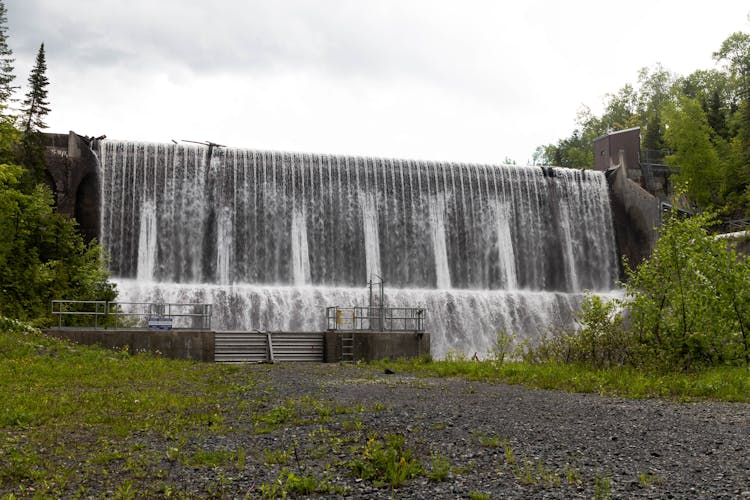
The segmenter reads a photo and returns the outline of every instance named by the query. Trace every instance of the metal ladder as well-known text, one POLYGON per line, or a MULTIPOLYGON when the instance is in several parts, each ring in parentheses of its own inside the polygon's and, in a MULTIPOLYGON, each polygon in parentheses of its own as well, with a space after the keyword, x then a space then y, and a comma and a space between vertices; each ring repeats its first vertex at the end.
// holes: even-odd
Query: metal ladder
POLYGON ((342 332, 340 337, 341 357, 341 361, 350 362, 354 362, 354 341, 353 332, 342 332))

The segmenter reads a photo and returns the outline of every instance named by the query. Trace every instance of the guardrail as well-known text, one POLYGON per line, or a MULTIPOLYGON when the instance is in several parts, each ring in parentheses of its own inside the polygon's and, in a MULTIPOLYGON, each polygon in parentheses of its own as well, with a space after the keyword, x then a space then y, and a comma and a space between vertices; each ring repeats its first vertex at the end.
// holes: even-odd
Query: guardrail
POLYGON ((326 308, 327 326, 328 331, 337 330, 395 331, 406 331, 425 332, 426 308, 378 307, 359 307, 341 308, 336 306, 326 308))
POLYGON ((76 326, 83 327, 106 328, 110 327, 115 328, 176 328, 211 329, 212 304, 202 303, 163 303, 141 302, 93 301, 61 300, 52 300, 51 305, 51 313, 58 317, 58 327, 63 328, 63 318, 76 318, 76 326))

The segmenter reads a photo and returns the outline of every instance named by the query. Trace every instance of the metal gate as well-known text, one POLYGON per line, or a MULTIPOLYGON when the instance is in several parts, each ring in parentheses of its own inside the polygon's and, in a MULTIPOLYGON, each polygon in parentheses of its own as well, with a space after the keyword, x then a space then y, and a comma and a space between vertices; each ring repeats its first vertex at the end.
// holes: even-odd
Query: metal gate
POLYGON ((224 331, 215 333, 215 362, 324 362, 324 333, 320 332, 303 333, 281 332, 246 332, 224 331))

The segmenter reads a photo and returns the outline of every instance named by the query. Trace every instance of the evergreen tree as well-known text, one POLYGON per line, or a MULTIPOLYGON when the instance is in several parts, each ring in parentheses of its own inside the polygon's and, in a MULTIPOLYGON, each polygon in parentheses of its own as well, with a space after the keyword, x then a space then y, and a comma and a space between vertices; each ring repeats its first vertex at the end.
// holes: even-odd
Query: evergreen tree
POLYGON ((0 106, 8 106, 13 100, 13 93, 19 87, 11 85, 15 79, 12 52, 7 43, 7 21, 6 8, 4 2, 0 0, 0 106))
POLYGON ((49 83, 46 73, 47 68, 46 63, 44 47, 44 43, 42 43, 37 54, 35 65, 32 70, 28 80, 29 86, 29 90, 23 103, 22 111, 23 113, 23 127, 26 135, 42 130, 48 127, 44 121, 46 116, 50 111, 47 99, 48 92, 46 88, 49 83))

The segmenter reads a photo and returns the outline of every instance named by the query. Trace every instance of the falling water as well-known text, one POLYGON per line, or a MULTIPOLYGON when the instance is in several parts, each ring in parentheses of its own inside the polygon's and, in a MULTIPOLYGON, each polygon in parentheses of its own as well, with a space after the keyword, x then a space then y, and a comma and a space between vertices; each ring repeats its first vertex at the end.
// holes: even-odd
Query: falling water
POLYGON ((232 269, 233 243, 233 234, 232 215, 228 207, 224 207, 220 212, 218 216, 217 241, 217 253, 216 266, 217 282, 220 284, 227 284, 231 283, 232 269))
POLYGON ((503 281, 503 288, 513 290, 517 289, 517 279, 515 259, 515 253, 511 236, 509 207, 507 203, 499 202, 496 205, 496 212, 495 216, 497 223, 497 242, 498 260, 501 274, 503 281))
POLYGON ((373 197, 371 193, 363 193, 361 196, 362 217, 364 232, 366 271, 367 280, 371 280, 380 279, 381 275, 380 254, 380 242, 378 230, 377 211, 373 197))
POLYGON ((295 210, 293 213, 291 234, 292 240, 293 285, 297 286, 302 286, 310 283, 311 277, 306 224, 304 211, 295 210))
POLYGON ((154 271, 156 259, 157 239, 157 233, 156 228, 157 222, 155 208, 153 202, 148 201, 144 201, 141 207, 140 214, 140 225, 138 245, 137 279, 140 281, 152 281, 154 277, 154 271))
POLYGON ((443 200, 437 197, 432 196, 429 198, 430 214, 430 226, 432 230, 432 240, 435 259, 436 287, 439 289, 451 289, 450 270, 449 272, 447 253, 445 232, 444 215, 445 210, 443 200))
POLYGON ((407 160, 300 154, 224 148, 212 150, 198 146, 108 141, 99 142, 102 213, 101 239, 110 256, 110 270, 119 282, 122 300, 205 300, 215 304, 214 327, 230 329, 323 329, 325 306, 365 305, 365 283, 375 273, 384 279, 388 306, 427 306, 433 354, 439 356, 451 350, 486 353, 500 328, 533 338, 554 323, 569 324, 581 299, 580 290, 609 291, 618 273, 607 187, 602 173, 562 169, 427 162, 407 160))

